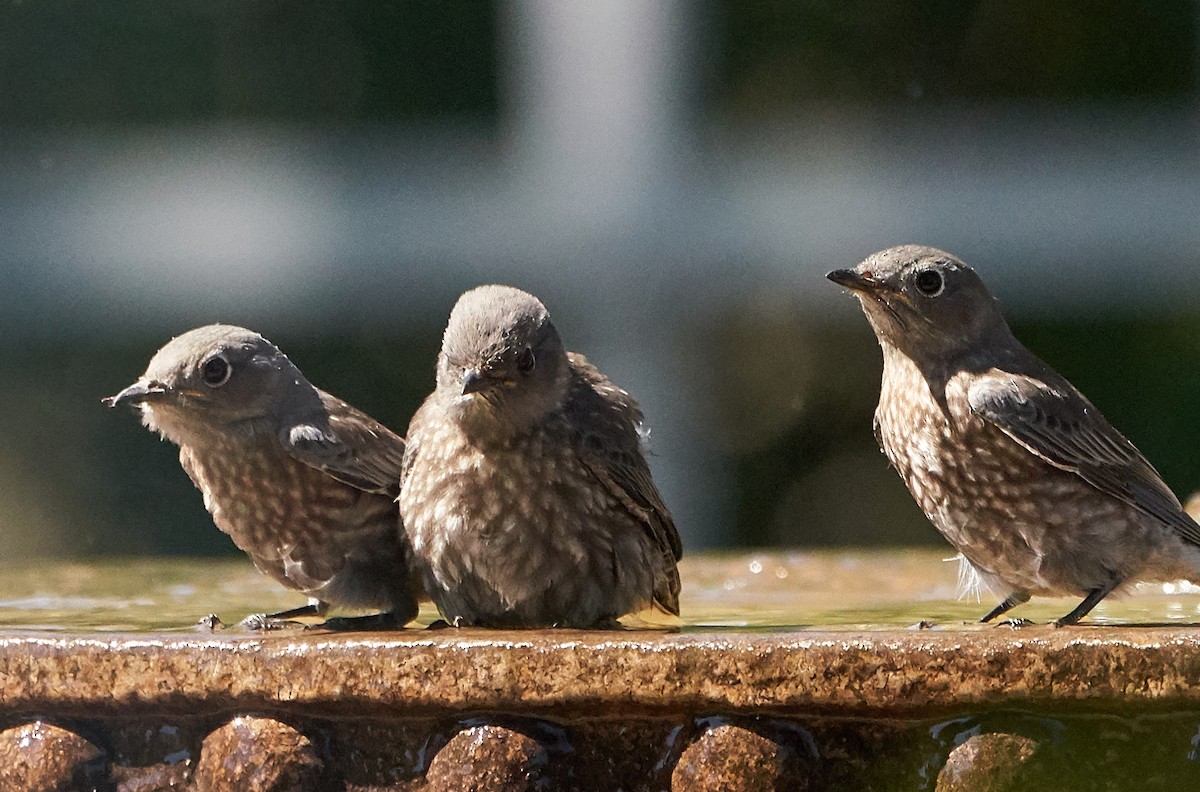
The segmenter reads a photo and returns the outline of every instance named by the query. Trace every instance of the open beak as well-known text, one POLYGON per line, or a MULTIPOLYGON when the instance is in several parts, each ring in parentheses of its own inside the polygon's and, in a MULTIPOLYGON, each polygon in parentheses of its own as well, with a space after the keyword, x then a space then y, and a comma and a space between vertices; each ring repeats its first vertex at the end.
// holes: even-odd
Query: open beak
POLYGON ((139 404, 145 401, 153 399, 166 393, 168 389, 160 383, 150 380, 140 380, 115 395, 102 399, 102 403, 110 407, 115 407, 124 403, 139 404))
POLYGON ((852 269, 839 269, 827 273, 826 277, 835 283, 857 292, 877 292, 885 288, 883 283, 866 276, 852 269))

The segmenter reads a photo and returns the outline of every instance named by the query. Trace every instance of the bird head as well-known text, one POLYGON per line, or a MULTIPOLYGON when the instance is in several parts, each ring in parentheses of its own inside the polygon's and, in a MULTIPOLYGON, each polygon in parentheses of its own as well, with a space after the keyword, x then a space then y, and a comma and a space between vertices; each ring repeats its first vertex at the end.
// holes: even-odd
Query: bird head
POLYGON ((980 348, 994 334, 1011 335, 996 302, 974 270, 952 255, 930 247, 906 245, 888 249, 874 254, 852 269, 835 270, 827 274, 828 279, 851 290, 859 300, 879 340, 899 349, 914 359, 950 359, 980 348))
POLYGON ((563 403, 569 381, 569 363, 566 351, 545 307, 536 297, 513 287, 490 285, 472 289, 462 295, 451 312, 438 361, 437 383, 439 393, 460 416, 469 420, 489 415, 509 430, 518 430, 536 423, 563 403))
POLYGON ((111 407, 128 403, 140 408, 144 424, 177 443, 185 441, 188 435, 220 428, 247 432, 279 412, 286 402, 315 396, 315 391, 280 350, 258 334, 243 328, 225 325, 209 325, 189 331, 171 340, 154 355, 141 378, 117 394, 103 401, 111 407))

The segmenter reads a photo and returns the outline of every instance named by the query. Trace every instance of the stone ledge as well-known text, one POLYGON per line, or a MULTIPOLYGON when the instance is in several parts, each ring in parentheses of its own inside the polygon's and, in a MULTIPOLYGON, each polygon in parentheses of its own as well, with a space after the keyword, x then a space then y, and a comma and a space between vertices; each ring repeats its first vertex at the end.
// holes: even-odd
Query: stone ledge
POLYGON ((1200 737, 1200 637, 1171 628, 963 628, 942 631, 735 633, 409 631, 376 636, 293 633, 276 635, 0 636, 0 788, 37 790, 90 788, 129 792, 170 789, 431 792, 476 788, 594 790, 933 789, 937 790, 1191 788, 1200 737))
POLYGON ((1004 629, 870 633, 702 634, 542 632, 508 633, 410 631, 379 636, 303 634, 257 637, 8 635, 0 638, 0 698, 3 710, 92 716, 152 713, 189 715, 259 709, 312 716, 418 717, 484 711, 574 716, 648 716, 697 711, 746 714, 802 712, 811 715, 930 717, 971 708, 1052 706, 1073 711, 1103 711, 1135 704, 1140 710, 1200 708, 1200 636, 1174 628, 1035 628, 1015 632, 1004 629))

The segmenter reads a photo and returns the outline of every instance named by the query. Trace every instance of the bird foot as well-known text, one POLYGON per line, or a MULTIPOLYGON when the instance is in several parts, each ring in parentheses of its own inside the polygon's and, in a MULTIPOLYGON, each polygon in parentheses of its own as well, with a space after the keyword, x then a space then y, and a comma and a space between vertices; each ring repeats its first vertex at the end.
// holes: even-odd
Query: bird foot
POLYGON ((995 626, 1000 627, 1007 627, 1014 630, 1019 630, 1026 627, 1035 625, 1035 622, 1024 618, 1016 617, 1018 618, 1010 618, 997 622, 995 626))
POLYGON ((214 632, 220 629, 224 629, 225 625, 218 615, 214 613, 209 613, 197 622, 197 627, 214 632))
POLYGON ((288 619, 282 619, 263 613, 249 614, 238 624, 241 627, 254 632, 267 632, 306 626, 301 622, 288 619))
POLYGON ((925 619, 921 619, 916 623, 910 626, 909 629, 921 631, 933 629, 934 625, 934 622, 925 619))
POLYGON ((444 619, 439 618, 428 625, 427 630, 433 630, 438 631, 448 629, 452 627, 456 627, 459 625, 452 625, 444 619))

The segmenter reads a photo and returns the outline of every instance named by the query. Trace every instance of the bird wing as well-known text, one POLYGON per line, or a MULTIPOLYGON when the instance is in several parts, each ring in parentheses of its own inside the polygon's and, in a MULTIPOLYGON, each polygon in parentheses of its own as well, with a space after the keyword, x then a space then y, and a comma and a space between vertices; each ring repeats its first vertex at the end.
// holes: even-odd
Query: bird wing
POLYGON ((968 389, 967 398, 972 412, 992 423, 1025 448, 1056 467, 1076 474, 1101 491, 1117 498, 1166 524, 1187 541, 1200 546, 1200 526, 1183 511, 1179 501, 1157 472, 1134 445, 1109 423, 1098 410, 1069 383, 993 370, 975 377, 968 389))
POLYGON ((323 410, 307 416, 305 420, 283 429, 280 441, 289 454, 298 460, 358 489, 395 498, 399 495, 401 473, 405 449, 405 440, 365 414, 334 396, 318 390, 323 410))
POLYGON ((642 413, 633 397, 612 383, 582 356, 572 353, 570 357, 572 368, 579 376, 567 401, 566 409, 575 437, 576 448, 583 463, 605 488, 644 529, 662 556, 663 578, 655 581, 654 603, 668 614, 679 615, 680 582, 676 562, 682 557, 682 544, 672 517, 653 481, 642 451, 638 429, 642 421, 642 413))

